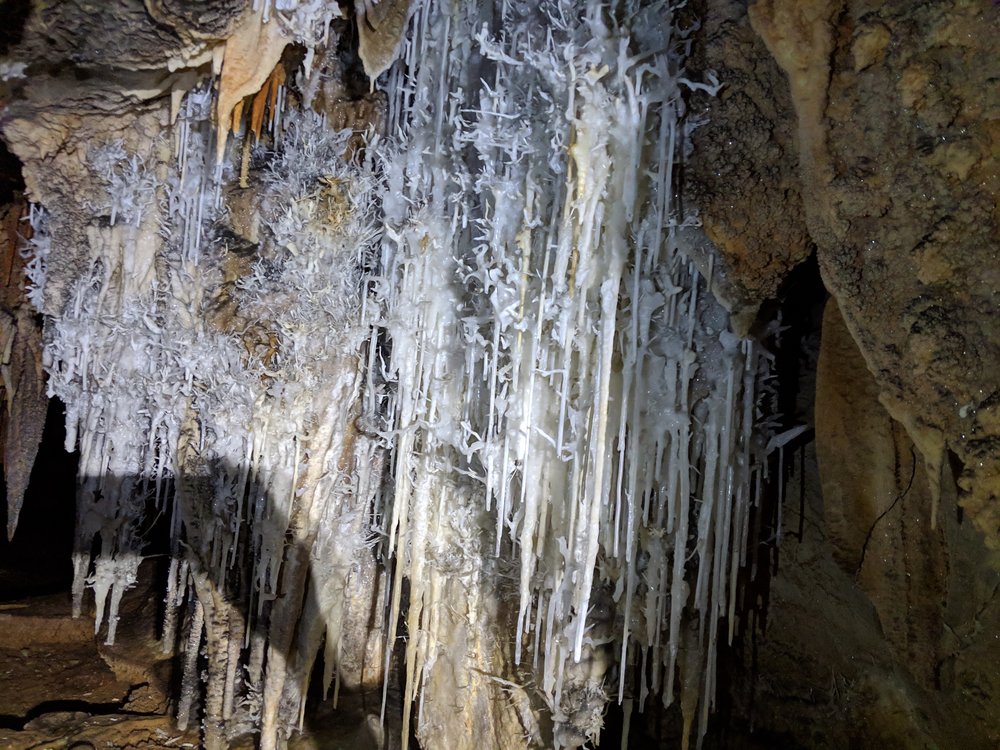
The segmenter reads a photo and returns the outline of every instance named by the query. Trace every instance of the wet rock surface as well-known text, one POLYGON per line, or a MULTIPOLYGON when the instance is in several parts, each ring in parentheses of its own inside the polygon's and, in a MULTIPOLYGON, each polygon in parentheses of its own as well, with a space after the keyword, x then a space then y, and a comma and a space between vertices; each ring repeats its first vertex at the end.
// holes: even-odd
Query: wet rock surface
POLYGON ((794 111, 787 81, 759 36, 751 29, 745 2, 709 0, 692 7, 701 25, 695 36, 689 68, 695 71, 713 71, 721 86, 715 96, 696 90, 690 97, 691 116, 702 123, 692 134, 693 153, 684 171, 684 198, 698 212, 703 232, 719 256, 713 272, 718 297, 749 327, 761 304, 775 296, 788 273, 811 254, 813 245, 806 226, 800 188, 794 111))
MULTIPOLYGON (((772 588, 767 630, 756 651, 758 680, 742 710, 758 726, 793 746, 993 747, 997 737, 997 653, 996 548, 1000 540, 998 489, 1000 374, 1000 262, 1000 189, 1000 60, 995 53, 1000 12, 987 2, 879 4, 860 2, 759 0, 749 4, 709 2, 695 47, 733 88, 704 103, 712 119, 694 133, 689 192, 697 197, 706 241, 718 249, 732 309, 754 313, 754 300, 785 296, 780 283, 799 256, 797 250, 774 259, 756 248, 743 263, 742 250, 775 237, 778 248, 800 248, 789 237, 803 237, 815 250, 824 284, 834 298, 825 312, 815 405, 816 445, 803 519, 804 539, 786 532, 772 588), (784 212, 770 209, 781 184, 790 185, 784 212), (729 225, 751 233, 733 242, 729 225)), ((786 519, 800 513, 786 502, 786 519)))

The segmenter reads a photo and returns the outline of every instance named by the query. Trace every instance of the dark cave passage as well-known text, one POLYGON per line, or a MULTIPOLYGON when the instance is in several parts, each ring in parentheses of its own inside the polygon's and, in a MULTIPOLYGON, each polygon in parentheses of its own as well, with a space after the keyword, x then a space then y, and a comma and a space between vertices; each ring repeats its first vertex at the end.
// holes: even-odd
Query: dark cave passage
MULTIPOLYGON (((0 602, 69 590, 72 579, 71 559, 76 510, 75 506, 78 454, 65 452, 65 417, 63 404, 53 397, 49 402, 42 440, 20 516, 17 530, 12 540, 0 537, 0 602)), ((0 511, 2 526, 6 528, 6 492, 0 511)))

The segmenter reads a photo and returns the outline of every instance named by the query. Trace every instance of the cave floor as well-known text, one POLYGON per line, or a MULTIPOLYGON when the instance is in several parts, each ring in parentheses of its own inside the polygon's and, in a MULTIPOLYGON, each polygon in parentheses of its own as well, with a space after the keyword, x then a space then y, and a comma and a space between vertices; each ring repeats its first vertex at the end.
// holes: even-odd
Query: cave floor
POLYGON ((93 612, 78 619, 72 619, 69 593, 27 598, 0 605, 0 747, 15 750, 34 748, 125 748, 198 747, 198 732, 178 732, 167 710, 168 660, 150 660, 148 646, 131 627, 125 629, 115 648, 105 647, 94 635, 93 612))
MULTIPOLYGON (((104 646, 104 633, 95 637, 93 609, 73 620, 69 592, 0 601, 0 750, 151 750, 155 748, 200 748, 198 727, 183 731, 177 729, 173 715, 173 659, 161 651, 154 634, 156 598, 142 585, 125 596, 115 646, 104 646)), ((310 750, 346 748, 361 750, 378 747, 377 705, 374 709, 360 696, 342 695, 339 709, 325 708, 312 717, 306 732, 294 735, 288 742, 288 750, 310 750)), ((231 750, 251 750, 256 746, 252 735, 232 741, 231 750)))

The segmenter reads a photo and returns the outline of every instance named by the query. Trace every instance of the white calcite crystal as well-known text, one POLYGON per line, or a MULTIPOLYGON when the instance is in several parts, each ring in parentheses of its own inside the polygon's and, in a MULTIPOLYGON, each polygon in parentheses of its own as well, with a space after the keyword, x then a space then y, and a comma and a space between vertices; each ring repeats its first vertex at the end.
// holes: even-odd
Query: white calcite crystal
MULTIPOLYGON (((716 691, 716 643, 733 632, 737 582, 764 467, 756 406, 770 365, 760 347, 729 332, 727 315, 679 247, 676 229, 695 218, 681 213, 673 193, 687 135, 682 90, 716 86, 689 81, 682 68, 687 43, 665 2, 554 0, 415 1, 401 60, 386 75, 390 131, 357 150, 321 116, 281 105, 270 121, 274 147, 257 146, 247 160, 252 188, 241 194, 234 186, 242 143, 232 143, 217 166, 209 88, 188 92, 169 138, 133 153, 121 139, 93 145, 86 164, 107 200, 93 201, 85 268, 59 285, 69 300, 56 314, 43 304, 50 244, 43 209, 32 210, 31 299, 49 314, 45 353, 51 391, 67 406, 67 445, 81 454, 74 595, 78 613, 88 586, 112 642, 123 592, 134 584, 154 524, 167 524, 171 559, 165 594, 164 648, 183 647, 179 723, 201 719, 208 748, 246 729, 261 732, 260 747, 275 748, 302 719, 311 673, 321 667, 324 687, 386 681, 401 648, 404 747, 412 727, 425 747, 485 747, 502 735, 514 746, 574 747, 599 737, 607 701, 681 700, 686 726, 703 735, 716 691)), ((262 1, 279 14, 292 6, 262 1)))
POLYGON ((575 746, 598 734, 608 694, 624 699, 630 664, 638 675, 641 702, 650 689, 672 700, 681 649, 688 652, 681 678, 701 706, 700 733, 713 701, 718 619, 731 611, 760 453, 753 438, 757 384, 769 365, 757 347, 728 333, 726 317, 673 237, 680 217, 674 197, 675 165, 685 140, 681 88, 691 86, 680 67, 685 46, 664 3, 535 2, 423 3, 416 13, 403 62, 391 78, 392 114, 402 142, 386 157, 382 295, 386 329, 392 342, 390 416, 394 445, 394 500, 388 534, 397 556, 396 590, 408 578, 407 710, 439 658, 455 659, 454 638, 439 625, 444 580, 456 576, 441 557, 462 557, 472 535, 502 561, 513 563, 517 601, 512 647, 514 663, 526 666, 552 714, 555 745, 575 746))

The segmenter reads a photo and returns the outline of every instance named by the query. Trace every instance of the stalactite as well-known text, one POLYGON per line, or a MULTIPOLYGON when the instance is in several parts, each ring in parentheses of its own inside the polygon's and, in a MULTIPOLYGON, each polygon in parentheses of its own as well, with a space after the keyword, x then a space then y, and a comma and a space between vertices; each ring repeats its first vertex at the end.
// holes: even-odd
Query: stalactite
POLYGON ((41 443, 47 407, 44 374, 42 367, 42 331, 24 289, 24 276, 33 269, 26 267, 21 250, 27 249, 31 256, 44 257, 48 240, 44 235, 35 238, 32 233, 33 227, 43 228, 44 221, 35 207, 31 208, 22 197, 16 196, 12 202, 0 208, 0 306, 3 312, 0 316, 0 461, 2 465, 6 492, 7 540, 11 540, 16 529, 35 460, 41 443), (29 237, 26 248, 22 248, 21 237, 29 237))
MULTIPOLYGON (((347 580, 368 548, 372 484, 365 463, 378 463, 376 442, 355 429, 366 328, 361 320, 361 269, 373 237, 372 175, 343 157, 350 133, 331 130, 318 114, 289 114, 271 149, 257 148, 253 240, 219 232, 230 220, 232 168, 214 164, 211 91, 194 90, 180 107, 171 154, 155 143, 147 153, 131 153, 120 140, 93 146, 87 163, 94 179, 104 186, 108 201, 92 210, 108 217, 106 226, 94 225, 90 263, 76 279, 62 279, 71 289, 69 305, 50 320, 45 355, 51 390, 67 404, 68 443, 81 449, 73 607, 80 613, 86 588, 94 591, 98 614, 95 625, 113 643, 121 594, 135 583, 144 548, 147 511, 169 517, 173 560, 169 571, 163 632, 168 653, 177 635, 178 608, 198 608, 186 622, 181 724, 191 721, 198 678, 197 652, 203 642, 208 665, 202 727, 207 746, 222 746, 228 734, 251 727, 259 710, 265 746, 297 723, 312 663, 324 632, 339 633, 348 617, 367 616, 365 607, 345 613, 347 580), (319 634, 300 638, 297 625, 306 595, 319 597, 314 608, 319 634), (278 714, 287 685, 296 685, 292 715, 278 714), (250 686, 242 683, 243 639, 249 644, 250 686), (338 528, 346 536, 332 544, 328 535, 338 528)), ((45 295, 47 246, 43 212, 36 210, 29 268, 30 294, 45 295)))
MULTIPOLYGON (((218 748, 241 731, 258 730, 262 749, 276 748, 303 719, 308 684, 322 649, 324 690, 387 676, 393 666, 397 621, 405 624, 402 743, 412 726, 429 747, 457 742, 469 722, 565 748, 598 739, 608 699, 644 706, 652 692, 668 704, 680 693, 685 728, 703 736, 714 700, 719 618, 736 621, 735 590, 763 455, 755 407, 769 360, 757 344, 735 337, 706 280, 682 251, 676 229, 697 219, 681 213, 672 194, 692 123, 685 119, 682 89, 717 87, 691 80, 682 69, 687 40, 662 2, 579 3, 568 0, 415 3, 401 62, 388 72, 389 128, 356 150, 325 116, 285 105, 285 70, 274 65, 288 37, 306 44, 303 81, 334 12, 322 4, 259 0, 227 51, 219 91, 197 87, 175 102, 174 137, 137 147, 122 138, 91 146, 86 168, 104 196, 92 205, 85 266, 56 280, 68 303, 53 312, 47 292, 50 253, 44 210, 33 208, 28 270, 31 299, 49 314, 45 356, 51 391, 67 404, 67 444, 81 451, 73 595, 77 614, 89 586, 111 643, 122 594, 135 583, 146 544, 147 514, 169 518, 170 555, 163 628, 165 652, 181 649, 180 726, 194 722, 199 694, 205 746, 218 748), (244 144, 227 142, 233 111, 250 113, 244 144), (250 40, 267 37, 266 54, 256 60, 250 40), (441 696, 462 689, 462 706, 441 696)), ((410 4, 392 2, 394 35, 410 4)))
MULTIPOLYGON (((556 746, 576 746, 595 736, 601 725, 611 644, 619 663, 618 699, 624 699, 627 674, 639 649, 643 700, 648 686, 670 703, 680 649, 690 655, 681 680, 700 706, 699 735, 713 703, 718 617, 730 615, 732 551, 740 548, 761 450, 753 441, 754 378, 768 368, 759 349, 727 332, 727 316, 706 291, 706 283, 680 253, 673 227, 691 218, 677 215, 672 195, 675 162, 685 141, 681 86, 714 86, 690 82, 681 67, 685 37, 662 19, 663 5, 578 3, 455 4, 428 1, 418 9, 402 67, 390 81, 395 97, 390 119, 406 133, 398 154, 387 158, 385 297, 395 388, 389 409, 396 432, 395 499, 388 534, 409 587, 406 705, 415 700, 436 660, 457 649, 434 625, 436 612, 446 606, 430 584, 441 570, 434 549, 462 547, 451 520, 466 508, 496 513, 491 547, 519 562, 514 660, 536 653, 536 680, 553 712, 556 746), (607 587, 617 616, 609 629, 597 615, 598 586, 607 587)), ((695 706, 685 698, 685 722, 695 706)))

